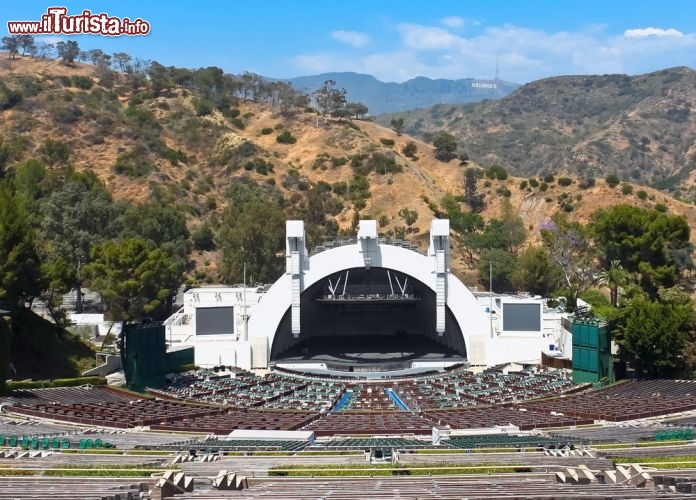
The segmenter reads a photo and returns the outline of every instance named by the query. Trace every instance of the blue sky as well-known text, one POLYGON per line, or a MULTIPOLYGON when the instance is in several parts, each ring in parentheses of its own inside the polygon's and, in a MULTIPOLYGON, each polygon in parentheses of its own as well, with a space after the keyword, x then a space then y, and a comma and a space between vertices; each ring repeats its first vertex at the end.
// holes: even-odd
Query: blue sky
POLYGON ((312 0, 218 1, 201 0, 182 2, 109 1, 43 2, 27 0, 3 3, 0 33, 7 34, 6 21, 40 19, 49 6, 66 6, 69 14, 80 14, 84 9, 117 17, 142 18, 151 24, 151 32, 144 36, 110 38, 96 34, 62 38, 77 40, 81 48, 101 48, 107 52, 123 51, 140 58, 176 66, 191 67, 218 66, 231 73, 253 71, 268 77, 287 78, 333 71, 352 71, 371 74, 383 81, 403 81, 420 75, 432 78, 494 78, 497 60, 501 79, 519 83, 566 74, 644 73, 674 66, 696 67, 696 3, 692 0, 649 1, 645 0, 498 0, 459 1, 361 0, 337 2, 312 0))

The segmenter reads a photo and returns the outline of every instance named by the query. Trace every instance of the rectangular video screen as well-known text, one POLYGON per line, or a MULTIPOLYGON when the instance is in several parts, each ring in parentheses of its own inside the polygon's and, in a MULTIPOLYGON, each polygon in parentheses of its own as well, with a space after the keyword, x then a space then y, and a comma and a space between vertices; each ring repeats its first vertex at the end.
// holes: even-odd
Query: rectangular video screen
POLYGON ((234 307, 228 306, 226 307, 205 307, 196 309, 196 335, 209 335, 230 334, 234 334, 234 307))

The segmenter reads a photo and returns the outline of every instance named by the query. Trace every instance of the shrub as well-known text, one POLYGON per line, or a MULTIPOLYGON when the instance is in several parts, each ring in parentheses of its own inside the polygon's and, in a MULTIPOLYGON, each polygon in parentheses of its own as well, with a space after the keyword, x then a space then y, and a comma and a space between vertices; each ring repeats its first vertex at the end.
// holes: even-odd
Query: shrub
POLYGON ((593 177, 583 177, 579 179, 579 184, 578 184, 580 189, 588 189, 595 186, 595 178, 593 177))
POLYGON ((71 124, 77 122, 82 115, 81 109, 75 103, 70 103, 68 104, 57 104, 49 108, 49 113, 55 122, 63 124, 71 124))
POLYGON ((347 157, 339 157, 341 158, 332 157, 331 160, 332 167, 336 168, 341 166, 347 164, 349 160, 347 157))
POLYGON ((255 158, 244 165, 244 170, 253 170, 262 175, 265 175, 273 171, 274 168, 272 164, 261 158, 255 158))
POLYGON ((193 242, 194 249, 199 250, 206 251, 215 250, 214 234, 210 225, 206 221, 190 235, 193 242))
POLYGON ((417 146, 413 141, 409 141, 402 149, 402 153, 406 156, 410 158, 414 158, 417 152, 417 146))
POLYGON ((539 184, 538 180, 534 178, 530 178, 529 180, 529 184, 532 188, 536 188, 540 185, 539 184))
POLYGON ((490 167, 486 170, 486 176, 490 179, 506 180, 508 178, 508 174, 507 170, 503 167, 499 165, 495 165, 490 167))
POLYGON ((620 182, 619 178, 615 175, 614 174, 610 174, 605 177, 605 181, 610 188, 613 188, 617 186, 620 182))
POLYGON ((380 138, 380 142, 384 145, 388 147, 393 147, 395 143, 396 142, 392 139, 386 138, 380 138))
POLYGON ((522 180, 519 186, 520 190, 524 190, 527 189, 528 185, 528 181, 526 180, 522 180))
POLYGON ((326 202, 324 208, 325 212, 330 215, 337 215, 342 211, 344 207, 344 203, 340 199, 333 197, 329 197, 326 202))
POLYGON ((552 174, 547 174, 543 177, 543 181, 547 183, 550 183, 554 181, 554 175, 552 174))
POLYGON ((90 77, 80 75, 76 75, 72 77, 72 85, 83 90, 91 89, 94 83, 90 77))
POLYGON ((276 142, 283 144, 293 144, 297 142, 297 138, 292 135, 288 130, 286 130, 282 132, 276 137, 276 142))
POLYGON ((154 168, 147 158, 146 152, 142 146, 138 146, 133 150, 119 155, 113 169, 116 174, 123 175, 130 177, 143 177, 149 174, 154 168))
POLYGON ((206 116, 212 114, 213 108, 212 104, 209 100, 202 98, 195 98, 191 101, 195 109, 197 116, 206 116))
POLYGON ((21 93, 10 89, 0 82, 0 110, 10 109, 15 106, 21 102, 23 98, 21 93))
POLYGON ((637 191, 636 195, 639 199, 644 201, 645 200, 648 198, 648 194, 644 189, 643 191, 642 189, 637 191))
POLYGON ((364 168, 369 172, 374 170, 374 172, 379 174, 396 173, 402 171, 402 167, 396 163, 394 157, 379 153, 374 153, 367 161, 364 168))
POLYGON ((48 139, 38 148, 48 165, 64 164, 68 161, 70 154, 70 147, 66 142, 58 140, 48 139))
POLYGON ((347 193, 348 186, 347 182, 343 181, 339 181, 337 182, 336 182, 331 185, 332 189, 332 192, 338 195, 346 195, 347 193))
POLYGON ((573 182, 574 181, 570 178, 566 177, 562 177, 557 179, 559 180, 557 181, 559 185, 565 187, 570 186, 573 182))
POLYGON ((548 184, 546 182, 542 182, 539 186, 540 191, 542 192, 547 191, 548 187, 548 184))
POLYGON ((511 196, 511 192, 508 188, 504 187, 499 187, 496 191, 497 194, 506 198, 511 196))
POLYGON ((623 184, 622 187, 622 194, 625 195, 629 195, 633 193, 633 186, 630 184, 623 184))
POLYGON ((7 382, 7 388, 14 390, 43 388, 62 387, 73 387, 87 384, 96 385, 106 385, 107 381, 104 377, 81 377, 65 379, 42 380, 36 381, 32 380, 28 381, 11 381, 7 382))
POLYGON ((668 207, 665 204, 661 203, 657 203, 654 207, 655 210, 662 213, 666 213, 668 211, 668 207))
POLYGON ((274 129, 269 127, 265 127, 261 129, 260 133, 263 135, 269 135, 273 133, 274 129))

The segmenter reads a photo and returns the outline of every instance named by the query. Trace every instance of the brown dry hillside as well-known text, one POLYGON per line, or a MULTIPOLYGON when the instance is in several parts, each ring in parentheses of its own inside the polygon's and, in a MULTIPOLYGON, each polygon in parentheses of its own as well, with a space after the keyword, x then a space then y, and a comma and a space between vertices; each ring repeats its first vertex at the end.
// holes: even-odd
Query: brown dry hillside
MULTIPOLYGON (((77 64, 70 68, 53 61, 20 58, 0 66, 0 136, 6 144, 22 143, 22 147, 9 158, 8 163, 42 155, 39 148, 49 139, 69 143, 70 161, 77 170, 92 169, 117 198, 138 202, 154 197, 171 201, 186 211, 191 230, 213 214, 220 215, 227 202, 226 190, 234 183, 249 182, 279 190, 287 201, 288 217, 301 213, 307 191, 318 184, 327 187, 323 195, 332 201, 332 211, 327 217, 335 219, 341 229, 349 228, 357 211, 361 218, 382 219, 381 232, 393 234, 397 226, 405 225, 397 214, 402 207, 418 211, 417 232, 410 236, 424 246, 432 213, 427 201, 437 203, 446 194, 460 195, 463 191, 463 171, 474 164, 462 165, 457 159, 446 163, 437 160, 430 145, 370 121, 322 119, 307 111, 286 115, 273 103, 238 100, 232 110, 201 112, 197 92, 175 86, 156 98, 148 90, 148 82, 117 74, 112 85, 103 85, 93 66, 77 64), (351 183, 357 174, 363 174, 369 184, 369 197, 359 196, 340 182, 351 183), (408 142, 416 143, 416 158, 407 158, 401 151, 408 142), (279 143, 277 137, 284 133, 297 140, 293 143, 279 143), (21 100, 10 105, 7 96, 21 93, 21 100)), ((550 181, 546 190, 519 187, 523 179, 511 177, 504 181, 480 179, 478 188, 486 197, 485 217, 498 217, 503 199, 509 199, 513 209, 523 217, 533 244, 539 223, 561 209, 570 210, 569 215, 585 221, 595 209, 618 203, 630 203, 650 208, 663 203, 671 213, 686 215, 693 230, 696 226, 694 208, 652 189, 633 186, 633 194, 625 194, 622 185, 610 189, 602 179, 589 189, 579 189, 577 178, 567 188, 550 181)), ((214 262, 214 255, 193 256, 200 264, 214 262)), ((463 271, 459 258, 455 269, 463 271)))
MULTIPOLYGON (((531 176, 548 172, 600 177, 615 173, 623 180, 651 185, 689 201, 696 201, 696 191, 692 179, 684 184, 696 165, 696 118, 692 108, 696 95, 696 70, 685 67, 677 67, 642 75, 578 75, 554 77, 528 83, 503 99, 460 105, 439 105, 398 114, 405 122, 405 131, 417 135, 444 129, 455 135, 472 160, 488 165, 500 164, 517 175, 531 176)), ((388 123, 394 115, 379 116, 380 123, 388 123)))

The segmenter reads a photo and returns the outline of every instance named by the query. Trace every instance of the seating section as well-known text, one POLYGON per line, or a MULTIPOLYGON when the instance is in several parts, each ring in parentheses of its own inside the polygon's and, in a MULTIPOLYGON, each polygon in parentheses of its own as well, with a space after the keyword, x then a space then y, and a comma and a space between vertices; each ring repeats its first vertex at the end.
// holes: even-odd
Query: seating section
POLYGON ((190 431, 210 433, 221 435, 227 434, 236 429, 279 430, 296 430, 308 424, 317 418, 318 414, 314 412, 286 411, 276 410, 230 409, 223 413, 206 414, 178 420, 173 419, 165 423, 151 425, 150 428, 154 430, 183 431, 190 431))
POLYGON ((383 434, 431 434, 433 423, 421 416, 408 412, 395 411, 387 412, 345 411, 327 414, 305 426, 303 430, 314 431, 317 436, 328 436, 336 434, 366 435, 383 434))
POLYGON ((234 377, 219 375, 209 370, 205 370, 196 375, 176 376, 165 390, 150 390, 150 394, 165 397, 200 402, 228 405, 232 405, 238 408, 274 408, 325 411, 333 407, 345 390, 345 384, 331 381, 301 381, 274 373, 262 378, 248 373, 238 374, 234 377))
MULTIPOLYGON (((454 429, 463 429, 514 425, 523 430, 590 424, 598 421, 619 422, 681 412, 696 409, 696 382, 659 380, 627 382, 596 391, 589 391, 553 374, 483 372, 474 374, 458 369, 435 377, 431 375, 407 379, 372 381, 353 381, 333 379, 313 380, 309 377, 276 372, 264 378, 244 373, 236 377, 214 377, 210 373, 176 380, 166 391, 154 392, 158 397, 138 397, 133 394, 104 387, 51 389, 24 391, 13 395, 7 406, 10 413, 103 428, 129 429, 148 426, 156 429, 226 434, 235 429, 313 430, 319 435, 348 434, 387 434, 408 433, 429 434, 433 425, 448 425, 454 429), (407 408, 400 410, 387 393, 387 389, 393 390, 407 408), (345 394, 349 394, 341 411, 330 411, 345 394), (565 397, 547 397, 562 391, 565 397), (172 398, 178 397, 193 400, 189 403, 172 398)), ((55 423, 56 432, 16 432, 22 434, 53 438, 64 428, 55 423)), ((6 442, 10 433, 0 426, 6 442)))
POLYGON ((396 437, 391 438, 353 438, 333 439, 324 444, 320 449, 341 450, 354 450, 374 448, 384 448, 415 449, 430 447, 430 442, 426 441, 396 437))
POLYGON ((464 437, 453 437, 445 442, 449 447, 464 449, 489 448, 562 448, 566 446, 572 447, 572 442, 560 440, 542 436, 518 435, 498 434, 496 435, 468 436, 464 437))
POLYGON ((201 447, 211 452, 230 451, 241 451, 245 450, 258 451, 299 451, 303 449, 308 445, 308 441, 296 440, 280 440, 258 439, 234 439, 213 437, 209 437, 200 444, 201 447))

